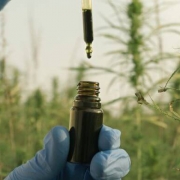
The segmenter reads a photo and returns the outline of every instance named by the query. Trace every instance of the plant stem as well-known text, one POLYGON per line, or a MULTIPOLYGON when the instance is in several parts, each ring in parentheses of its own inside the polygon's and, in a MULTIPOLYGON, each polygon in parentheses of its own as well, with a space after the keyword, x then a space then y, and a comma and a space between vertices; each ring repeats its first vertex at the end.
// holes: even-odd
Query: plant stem
POLYGON ((142 166, 141 168, 142 164, 142 140, 140 139, 142 139, 141 135, 142 137, 141 126, 141 115, 138 107, 135 112, 137 127, 138 128, 137 131, 139 135, 140 138, 138 140, 137 157, 138 168, 137 173, 137 180, 142 180, 142 166))
MULTIPOLYGON (((155 7, 155 11, 156 17, 155 18, 157 27, 161 27, 160 19, 159 4, 159 0, 154 0, 155 7)), ((158 45, 160 57, 162 57, 163 51, 163 46, 161 34, 159 34, 157 35, 158 41, 158 45)))

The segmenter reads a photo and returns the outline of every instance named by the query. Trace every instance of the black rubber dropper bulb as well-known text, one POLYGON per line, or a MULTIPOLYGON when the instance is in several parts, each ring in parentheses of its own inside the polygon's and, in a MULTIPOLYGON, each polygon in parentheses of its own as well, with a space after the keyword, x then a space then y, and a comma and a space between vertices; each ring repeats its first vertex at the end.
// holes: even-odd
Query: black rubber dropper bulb
POLYGON ((98 146, 98 141, 99 133, 101 129, 103 122, 103 112, 101 108, 100 98, 98 97, 99 91, 99 83, 95 82, 85 81, 80 81, 77 87, 77 95, 74 100, 73 105, 70 112, 70 121, 69 125, 70 133, 70 150, 68 160, 68 162, 89 164, 93 156, 99 151, 98 146))

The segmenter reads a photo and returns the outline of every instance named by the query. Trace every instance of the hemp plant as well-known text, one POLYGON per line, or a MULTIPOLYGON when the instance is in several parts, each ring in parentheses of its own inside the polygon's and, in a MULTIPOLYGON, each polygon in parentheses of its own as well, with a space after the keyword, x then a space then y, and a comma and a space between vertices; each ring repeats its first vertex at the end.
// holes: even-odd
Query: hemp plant
POLYGON ((171 101, 169 103, 169 111, 164 110, 158 105, 157 104, 150 96, 152 103, 147 102, 144 96, 140 91, 135 93, 135 94, 137 97, 137 102, 140 104, 148 106, 150 108, 160 112, 162 114, 170 118, 175 120, 180 121, 180 114, 179 114, 174 110, 178 110, 178 106, 177 105, 180 100, 179 95, 177 95, 180 90, 179 87, 179 73, 180 67, 178 67, 171 75, 168 79, 164 86, 165 87, 160 87, 158 90, 159 93, 167 92, 167 91, 171 90, 174 92, 172 93, 171 91, 171 101), (172 87, 168 86, 169 82, 175 78, 174 82, 173 80, 172 83, 172 87), (178 78, 178 82, 177 80, 178 78))

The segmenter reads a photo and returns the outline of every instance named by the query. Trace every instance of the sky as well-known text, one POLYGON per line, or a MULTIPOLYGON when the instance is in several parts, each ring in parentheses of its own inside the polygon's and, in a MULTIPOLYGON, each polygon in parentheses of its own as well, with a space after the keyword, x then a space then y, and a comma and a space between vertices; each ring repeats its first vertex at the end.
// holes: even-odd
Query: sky
MULTIPOLYGON (((107 67, 109 66, 109 58, 104 55, 109 46, 103 38, 99 36, 96 30, 105 24, 101 16, 101 14, 111 18, 112 12, 108 4, 103 0, 93 0, 93 16, 94 36, 93 49, 94 51, 90 60, 86 58, 85 48, 85 44, 83 40, 82 14, 81 5, 81 0, 25 0, 12 0, 4 9, 1 13, 5 20, 5 34, 7 46, 6 53, 8 63, 20 69, 26 76, 26 81, 28 81, 27 89, 31 90, 35 87, 39 86, 48 89, 52 77, 57 76, 63 84, 69 81, 74 74, 67 70, 68 67, 73 66, 77 66, 82 61, 95 65, 107 67), (33 51, 35 54, 36 60, 33 60, 33 51), (32 49, 37 46, 36 52, 32 49)), ((117 83, 108 92, 108 96, 106 89, 111 77, 106 74, 99 76, 91 76, 84 80, 90 80, 100 82, 101 88, 101 97, 106 101, 116 98, 127 92, 127 87, 120 88, 121 84, 117 83)), ((165 22, 178 22, 180 19, 180 3, 177 5, 172 7, 162 15, 165 22)), ((172 36, 168 36, 163 40, 168 42, 164 48, 176 53, 177 53, 177 47, 180 47, 180 40, 172 36)), ((170 0, 161 0, 162 3, 166 1, 170 2, 170 0)), ((121 0, 122 4, 126 1, 125 0, 121 0)))

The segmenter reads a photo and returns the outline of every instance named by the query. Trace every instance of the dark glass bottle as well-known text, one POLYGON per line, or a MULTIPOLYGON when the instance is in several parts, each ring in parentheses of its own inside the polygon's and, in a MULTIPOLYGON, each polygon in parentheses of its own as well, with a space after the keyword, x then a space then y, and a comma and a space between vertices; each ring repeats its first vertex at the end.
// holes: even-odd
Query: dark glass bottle
POLYGON ((77 87, 77 96, 76 96, 72 107, 70 113, 70 122, 69 126, 70 132, 70 150, 68 160, 71 162, 75 162, 89 164, 93 156, 99 151, 98 148, 98 139, 99 133, 103 123, 103 112, 101 108, 100 98, 98 97, 99 91, 99 83, 95 82, 85 81, 80 81, 77 87))

